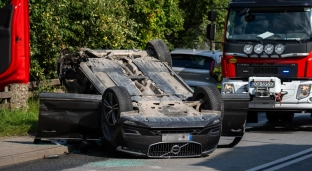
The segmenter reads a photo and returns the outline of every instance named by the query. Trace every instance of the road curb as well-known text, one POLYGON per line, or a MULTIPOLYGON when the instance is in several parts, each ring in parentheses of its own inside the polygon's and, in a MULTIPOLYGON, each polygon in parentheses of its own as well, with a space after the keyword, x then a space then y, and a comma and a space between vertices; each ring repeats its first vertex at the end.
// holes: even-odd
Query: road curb
POLYGON ((28 161, 39 159, 43 159, 45 155, 55 154, 60 155, 64 154, 69 153, 73 150, 73 147, 71 146, 64 146, 58 145, 54 147, 47 147, 46 149, 36 150, 28 152, 11 155, 3 157, 0 158, 0 167, 5 166, 16 164, 28 161))

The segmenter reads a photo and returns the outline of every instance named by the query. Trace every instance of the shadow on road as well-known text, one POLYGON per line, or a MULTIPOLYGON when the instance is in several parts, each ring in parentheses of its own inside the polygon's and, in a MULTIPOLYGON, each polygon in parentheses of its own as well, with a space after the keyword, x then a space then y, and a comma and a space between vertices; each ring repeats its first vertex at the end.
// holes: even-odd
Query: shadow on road
POLYGON ((271 123, 273 122, 268 122, 265 116, 265 114, 259 114, 259 123, 248 123, 246 126, 246 132, 254 132, 277 133, 285 134, 292 133, 296 131, 312 131, 312 117, 310 117, 310 114, 295 114, 294 120, 291 122, 277 122, 271 123))

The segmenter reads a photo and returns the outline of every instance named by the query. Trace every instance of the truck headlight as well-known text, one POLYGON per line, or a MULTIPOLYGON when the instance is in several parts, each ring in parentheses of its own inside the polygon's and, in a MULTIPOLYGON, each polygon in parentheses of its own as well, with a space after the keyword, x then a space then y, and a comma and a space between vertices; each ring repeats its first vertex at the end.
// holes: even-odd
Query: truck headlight
POLYGON ((234 84, 230 83, 224 83, 223 86, 225 95, 226 94, 234 94, 235 90, 234 89, 234 84))
POLYGON ((299 85, 297 92, 297 97, 298 101, 300 99, 302 99, 309 96, 310 95, 311 85, 312 84, 301 84, 303 85, 299 85))

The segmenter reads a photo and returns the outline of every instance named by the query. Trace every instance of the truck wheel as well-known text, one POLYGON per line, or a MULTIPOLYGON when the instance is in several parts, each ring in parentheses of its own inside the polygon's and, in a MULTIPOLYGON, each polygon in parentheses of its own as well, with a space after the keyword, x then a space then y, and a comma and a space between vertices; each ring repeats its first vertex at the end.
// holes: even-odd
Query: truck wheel
POLYGON ((291 122, 293 120, 294 116, 294 112, 286 112, 280 115, 281 122, 282 121, 287 122, 291 122))
POLYGON ((278 122, 280 118, 280 114, 276 112, 266 112, 266 117, 269 122, 278 122))
POLYGON ((204 105, 203 103, 200 107, 200 111, 202 109, 210 110, 214 110, 222 112, 221 113, 221 117, 223 120, 224 112, 224 104, 222 98, 222 97, 218 89, 214 86, 197 86, 195 90, 193 96, 193 100, 196 101, 202 99, 204 100, 204 105))
POLYGON ((168 66, 172 67, 172 60, 170 52, 166 44, 160 39, 156 39, 148 42, 145 49, 146 49, 147 53, 151 56, 155 57, 156 58, 162 62, 167 62, 168 64, 168 66))
POLYGON ((123 112, 128 111, 132 111, 133 109, 132 104, 131 97, 129 93, 125 87, 119 86, 114 86, 116 87, 111 87, 106 89, 102 97, 101 118, 101 127, 103 135, 105 140, 113 144, 114 136, 120 117, 120 113, 123 112))

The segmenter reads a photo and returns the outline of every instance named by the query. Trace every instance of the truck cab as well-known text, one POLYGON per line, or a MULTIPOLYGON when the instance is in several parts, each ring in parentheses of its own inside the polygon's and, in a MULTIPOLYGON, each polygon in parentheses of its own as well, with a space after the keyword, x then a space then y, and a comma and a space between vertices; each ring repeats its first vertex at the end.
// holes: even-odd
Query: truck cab
MULTIPOLYGON (((312 101, 311 87, 312 83, 312 55, 311 51, 312 47, 312 1, 308 0, 299 0, 295 1, 281 0, 232 0, 228 6, 228 13, 224 33, 222 67, 223 77, 221 93, 230 96, 240 95, 244 94, 249 96, 248 107, 248 116, 251 122, 257 122, 257 112, 266 112, 268 121, 292 121, 295 112, 310 112, 312 101)), ((213 29, 209 32, 213 36, 213 29)))
POLYGON ((0 60, 1 58, 0 67, 0 90, 9 84, 14 83, 28 83, 29 79, 30 52, 29 41, 29 15, 28 0, 11 0, 11 2, 5 6, 0 9, 0 60))

